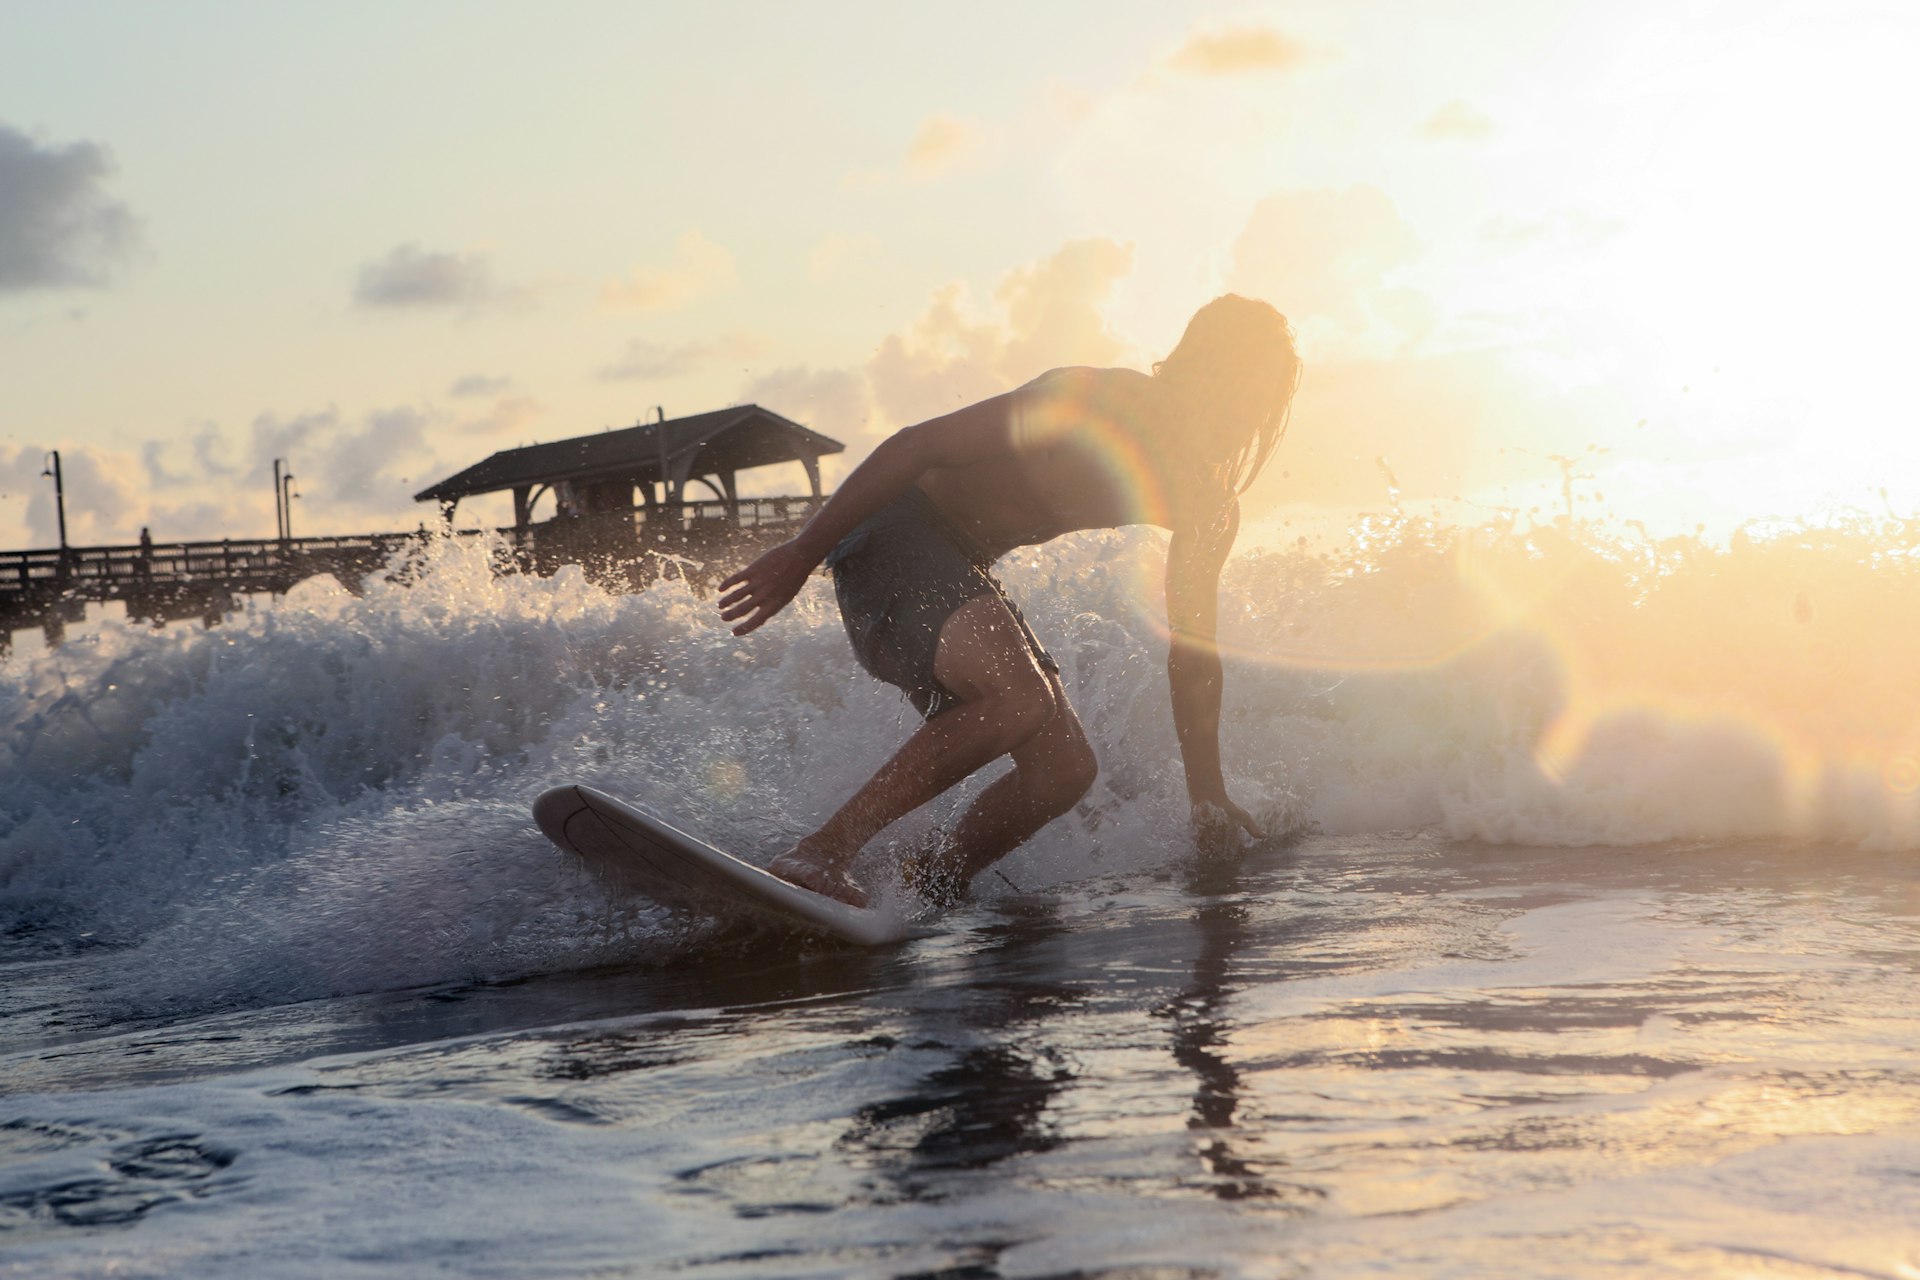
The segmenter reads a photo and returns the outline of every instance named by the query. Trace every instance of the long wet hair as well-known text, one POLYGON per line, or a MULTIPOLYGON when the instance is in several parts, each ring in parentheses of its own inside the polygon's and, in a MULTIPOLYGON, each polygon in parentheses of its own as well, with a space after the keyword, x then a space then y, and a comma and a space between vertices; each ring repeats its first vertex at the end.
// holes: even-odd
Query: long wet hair
POLYGON ((1204 305, 1192 318, 1175 349, 1153 367, 1154 376, 1174 385, 1187 402, 1189 416, 1181 424, 1198 435, 1197 447, 1214 463, 1235 495, 1244 493, 1266 464, 1284 436, 1302 369, 1292 329, 1283 315, 1265 302, 1228 293, 1204 305))

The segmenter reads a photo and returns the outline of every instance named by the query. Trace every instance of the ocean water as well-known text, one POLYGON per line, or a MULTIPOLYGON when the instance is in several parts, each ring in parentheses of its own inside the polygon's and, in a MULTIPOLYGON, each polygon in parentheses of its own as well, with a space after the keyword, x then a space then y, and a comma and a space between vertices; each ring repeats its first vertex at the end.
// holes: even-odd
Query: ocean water
MULTIPOLYGON (((433 544, 354 597, 324 578, 208 630, 93 622, 52 653, 24 647, 0 664, 0 1270, 23 1276, 650 1275, 739 1276, 1920 1275, 1920 875, 1920 676, 1909 656, 1920 613, 1914 535, 1894 516, 1752 527, 1721 543, 1598 525, 1443 527, 1393 512, 1324 545, 1270 533, 1229 565, 1221 630, 1231 646, 1223 737, 1231 787, 1274 837, 1206 858, 1192 850, 1163 670, 1156 535, 1087 534, 1002 563, 1003 577, 1056 657, 1103 763, 1096 789, 927 937, 871 953, 676 916, 608 894, 531 826, 530 799, 563 779, 601 786, 763 862, 822 818, 912 730, 912 711, 854 667, 823 582, 765 630, 737 641, 684 581, 610 597, 573 569, 549 579, 494 578, 484 546, 433 544)), ((883 836, 862 871, 891 897, 890 858, 953 818, 977 782, 883 836)))

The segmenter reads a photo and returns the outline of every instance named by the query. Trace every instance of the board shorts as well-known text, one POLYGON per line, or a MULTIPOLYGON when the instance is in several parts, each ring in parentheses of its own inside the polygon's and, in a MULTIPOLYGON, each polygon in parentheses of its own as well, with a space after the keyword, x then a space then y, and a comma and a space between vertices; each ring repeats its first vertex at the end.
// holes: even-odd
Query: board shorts
POLYGON ((901 688, 924 718, 930 719, 961 701, 938 681, 933 668, 941 629, 949 617, 966 602, 990 593, 1005 603, 1041 669, 1057 675, 1060 669, 990 570, 993 558, 916 486, 859 524, 827 556, 843 621, 858 662, 876 678, 901 688))

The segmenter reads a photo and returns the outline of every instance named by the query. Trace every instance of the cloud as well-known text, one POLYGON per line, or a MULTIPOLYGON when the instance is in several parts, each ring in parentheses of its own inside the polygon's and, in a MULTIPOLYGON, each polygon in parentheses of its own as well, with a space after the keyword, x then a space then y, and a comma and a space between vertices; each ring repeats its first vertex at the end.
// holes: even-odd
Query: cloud
POLYGON ((272 461, 284 458, 295 477, 294 523, 296 535, 325 532, 358 533, 411 527, 418 520, 411 494, 431 479, 475 459, 464 457, 450 465, 428 444, 428 432, 440 419, 410 405, 376 409, 351 419, 330 408, 295 414, 262 412, 239 437, 205 425, 186 441, 151 441, 141 448, 139 495, 119 513, 120 537, 130 538, 142 523, 150 526, 156 539, 177 540, 270 536, 273 526, 272 461), (178 444, 190 450, 190 461, 168 460, 178 444))
MULTIPOLYGON (((857 368, 818 369, 797 366, 773 370, 744 384, 739 397, 742 402, 758 404, 849 446, 846 453, 821 458, 825 486, 829 489, 887 433, 878 428, 871 390, 865 372, 857 368)), ((805 491, 794 478, 794 467, 767 468, 766 474, 742 473, 742 483, 754 494, 787 494, 805 491)))
POLYGON ((138 249, 138 224, 126 206, 106 194, 103 183, 113 167, 109 153, 100 144, 84 141, 45 148, 17 129, 0 124, 0 293, 59 287, 103 287, 138 249))
POLYGON ((497 395, 512 387, 512 379, 504 376, 491 376, 479 374, 469 374, 456 379, 447 393, 454 398, 481 397, 497 395))
MULTIPOLYGON (((68 542, 77 546, 132 542, 129 520, 144 508, 139 461, 124 452, 81 446, 63 446, 60 450, 68 542)), ((0 495, 11 509, 20 497, 25 497, 25 521, 16 537, 24 535, 23 544, 37 549, 59 545, 59 516, 54 479, 42 473, 49 467, 49 450, 36 446, 21 446, 8 455, 0 452, 0 495)))
POLYGON ((980 143, 980 133, 976 126, 949 113, 939 113, 923 121, 909 147, 905 160, 907 172, 920 177, 936 177, 949 171, 977 149, 980 143))
POLYGON ((1478 140, 1490 136, 1495 130, 1490 118, 1465 101, 1456 99, 1443 105, 1418 128, 1419 136, 1431 140, 1478 140))
POLYGON ((426 443, 427 414, 408 405, 368 412, 358 429, 338 428, 317 442, 317 457, 309 457, 301 482, 308 497, 321 497, 338 507, 382 507, 395 496, 405 495, 412 476, 400 474, 433 455, 426 443))
POLYGON ((1175 51, 1164 59, 1162 65, 1169 70, 1188 75, 1215 76, 1290 70, 1307 61, 1311 56, 1303 45, 1272 28, 1263 26, 1231 26, 1195 32, 1175 51))
POLYGON ((696 300, 731 286, 738 278, 733 254, 695 230, 685 233, 677 240, 672 262, 664 267, 636 269, 624 279, 607 282, 602 288, 599 301, 605 307, 660 311, 679 309, 696 300))
POLYGON ((849 172, 841 178, 843 190, 862 192, 886 188, 902 181, 925 182, 942 178, 971 162, 977 162, 985 148, 988 134, 980 125, 948 112, 939 112, 925 119, 919 124, 897 168, 866 169, 849 172))
POLYGON ((855 369, 814 369, 798 366, 772 370, 749 381, 741 391, 741 401, 760 405, 848 444, 867 435, 874 422, 874 406, 871 391, 863 373, 855 369))
POLYGON ((528 396, 501 397, 488 411, 478 416, 466 419, 457 424, 456 430, 465 436, 481 436, 502 435, 521 430, 540 419, 545 414, 545 407, 528 396))
POLYGON ((972 315, 964 285, 954 284, 939 290, 908 331, 887 336, 866 367, 876 403, 889 423, 902 425, 935 416, 1019 385, 1053 366, 1072 364, 1111 364, 1125 354, 1126 346, 1108 328, 1102 308, 1114 285, 1131 270, 1133 248, 1103 237, 1069 241, 1050 257, 1006 273, 994 292, 998 314, 972 315))
POLYGON ((714 338, 667 344, 644 339, 631 339, 619 357, 595 371, 601 380, 664 380, 678 377, 718 361, 733 360, 750 362, 765 353, 768 345, 761 339, 747 334, 730 334, 714 338))
MULTIPOLYGON (((400 404, 348 416, 331 407, 300 413, 262 412, 238 432, 203 423, 125 451, 82 446, 61 448, 70 542, 76 545, 124 545, 134 541, 143 525, 162 541, 271 537, 274 527, 272 462, 284 458, 295 477, 295 534, 376 532, 414 528, 426 510, 410 496, 425 485, 470 464, 493 446, 484 439, 523 430, 545 410, 527 397, 507 397, 466 421, 439 410, 400 404), (449 450, 444 456, 434 444, 445 440, 449 450)), ((50 547, 58 540, 52 480, 40 476, 47 450, 36 447, 0 447, 0 545, 50 547)))
POLYGON ((483 252, 426 251, 413 244, 403 244, 359 268, 352 300, 361 307, 405 309, 474 308, 497 298, 489 257, 483 252))
POLYGON ((1362 343, 1395 345, 1419 336, 1423 311, 1419 297, 1390 286, 1391 272, 1416 257, 1421 244, 1384 191, 1361 184, 1341 190, 1307 189, 1275 193, 1258 202, 1233 246, 1227 284, 1234 291, 1267 300, 1291 318, 1306 347, 1362 343))
MULTIPOLYGON (((1005 273, 995 287, 991 306, 976 306, 962 283, 939 288, 907 329, 886 336, 866 364, 837 368, 783 367, 754 376, 742 385, 741 398, 781 413, 847 444, 847 453, 822 460, 830 479, 845 472, 891 431, 1013 388, 1058 365, 1121 363, 1129 348, 1108 326, 1102 309, 1114 286, 1131 271, 1133 248, 1102 237, 1071 241, 1049 256, 1005 273)), ((682 367, 683 349, 636 343, 629 347, 642 368, 652 362, 663 372, 682 367)), ((697 355, 705 344, 683 344, 697 355)))
POLYGON ((191 443, 192 463, 184 470, 176 473, 170 470, 165 458, 169 442, 160 440, 150 440, 141 445, 141 460, 150 488, 162 490, 194 487, 210 480, 231 479, 242 469, 221 456, 224 443, 217 428, 208 422, 194 434, 191 443))
POLYGON ((996 289, 996 299, 1005 310, 1008 338, 1000 361, 1005 374, 1022 382, 1053 365, 1079 364, 1108 365, 1124 356, 1127 346, 1111 332, 1102 309, 1113 287, 1132 270, 1133 247, 1108 238, 1086 238, 1069 242, 1049 258, 1008 272, 996 289))
POLYGON ((266 412, 256 416, 239 451, 240 488, 261 495, 227 518, 249 517, 257 523, 271 521, 271 465, 274 458, 284 458, 295 479, 296 502, 292 509, 296 534, 328 532, 368 532, 408 527, 419 519, 411 494, 431 480, 476 459, 463 457, 450 466, 428 443, 428 430, 439 421, 425 410, 405 405, 377 408, 349 420, 332 407, 289 416, 266 412))

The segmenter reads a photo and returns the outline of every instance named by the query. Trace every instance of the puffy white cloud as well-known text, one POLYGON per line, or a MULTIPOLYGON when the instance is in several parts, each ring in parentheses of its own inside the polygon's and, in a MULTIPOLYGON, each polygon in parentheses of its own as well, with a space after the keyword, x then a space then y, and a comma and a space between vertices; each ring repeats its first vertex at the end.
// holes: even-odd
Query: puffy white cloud
MULTIPOLYGON (((129 540, 147 523, 160 540, 264 535, 272 531, 271 462, 285 458, 296 477, 295 532, 356 532, 411 527, 423 513, 410 494, 467 464, 502 436, 529 439, 572 434, 567 430, 539 430, 543 408, 527 396, 501 395, 509 381, 476 372, 453 382, 441 406, 397 406, 350 414, 330 407, 300 413, 262 412, 241 430, 196 424, 124 454, 105 452, 70 471, 69 494, 86 493, 90 521, 74 539, 129 540)), ((870 361, 841 368, 744 370, 741 395, 848 444, 845 461, 827 460, 830 483, 888 430, 1016 386, 1055 365, 1121 363, 1130 352, 1106 321, 1103 308, 1114 287, 1131 270, 1132 247, 1102 238, 1069 241, 1055 252, 1003 274, 986 300, 976 303, 959 284, 936 292, 910 326, 884 339, 870 361)), ((676 342, 634 341, 601 376, 665 378, 730 359, 749 363, 762 357, 769 344, 754 335, 736 333, 676 342)), ((47 487, 32 517, 50 530, 51 485, 36 478, 42 454, 12 460, 0 475, 47 487)), ((792 490, 792 476, 772 477, 782 492, 792 490)))
POLYGON ((599 296, 602 306, 657 311, 675 310, 734 284, 738 276, 733 254, 696 230, 683 234, 676 243, 672 261, 664 266, 638 268, 622 279, 605 283, 599 296))
POLYGON ((1006 273, 995 290, 996 313, 974 315, 962 284, 941 289, 909 329, 886 337, 866 368, 877 405, 890 424, 904 426, 1012 388, 1053 367, 1074 364, 1111 364, 1126 354, 1126 346, 1109 328, 1102 308, 1114 285, 1132 269, 1132 247, 1098 237, 1070 241, 1050 257, 1006 273))
POLYGON ((214 480, 230 479, 238 475, 243 468, 222 456, 225 444, 217 428, 211 424, 205 424, 193 435, 189 447, 192 460, 178 473, 171 469, 166 457, 169 441, 149 440, 142 445, 140 456, 150 487, 162 490, 189 488, 214 480))
POLYGON ((115 520, 102 525, 103 539, 129 540, 144 523, 158 539, 187 540, 270 535, 273 527, 273 461, 282 458, 295 477, 295 533, 355 533, 409 527, 420 518, 411 494, 442 474, 474 460, 464 455, 451 462, 441 457, 429 439, 444 418, 411 405, 376 409, 349 419, 332 408, 294 414, 261 412, 239 436, 207 425, 179 441, 150 441, 141 448, 138 463, 125 454, 131 497, 115 520))
POLYGON ((417 408, 402 406, 377 410, 366 415, 358 429, 342 429, 324 441, 319 458, 319 477, 331 502, 372 507, 385 507, 394 497, 409 496, 408 488, 418 464, 434 457, 426 442, 427 415, 417 408))
MULTIPOLYGON (((129 541, 146 509, 142 470, 137 460, 127 453, 85 446, 70 446, 59 449, 65 501, 68 542, 74 546, 129 541)), ((50 547, 58 544, 58 514, 54 479, 42 473, 49 468, 49 450, 35 446, 21 446, 9 454, 0 454, 0 495, 11 500, 5 504, 11 508, 20 497, 26 498, 24 526, 15 533, 25 546, 50 547)))
POLYGON ((112 170, 111 157, 101 145, 86 140, 61 146, 42 146, 24 132, 0 124, 0 292, 63 287, 104 285, 138 248, 138 222, 126 206, 108 194, 103 183, 112 170))

